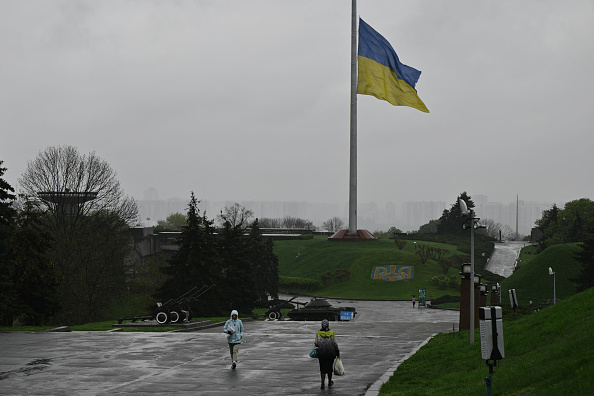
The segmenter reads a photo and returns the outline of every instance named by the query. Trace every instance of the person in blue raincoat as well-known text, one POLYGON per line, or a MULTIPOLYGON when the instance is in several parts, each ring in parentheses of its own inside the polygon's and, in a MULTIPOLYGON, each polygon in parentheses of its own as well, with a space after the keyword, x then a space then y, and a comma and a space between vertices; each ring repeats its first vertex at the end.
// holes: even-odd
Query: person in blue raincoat
POLYGON ((238 356, 239 345, 241 344, 244 330, 242 322, 238 317, 238 310, 232 310, 230 319, 226 321, 223 331, 227 336, 232 362, 231 368, 235 369, 237 364, 238 356))

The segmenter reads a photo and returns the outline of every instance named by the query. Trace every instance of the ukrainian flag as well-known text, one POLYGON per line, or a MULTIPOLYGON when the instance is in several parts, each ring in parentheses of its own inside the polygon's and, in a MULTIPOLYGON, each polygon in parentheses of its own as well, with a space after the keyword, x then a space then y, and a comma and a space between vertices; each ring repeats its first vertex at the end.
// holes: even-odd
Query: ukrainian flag
POLYGON ((357 94, 371 95, 381 100, 385 100, 396 106, 408 106, 428 113, 429 111, 418 95, 415 86, 420 76, 421 72, 400 62, 396 53, 388 41, 360 18, 359 31, 358 58, 358 75, 357 94))

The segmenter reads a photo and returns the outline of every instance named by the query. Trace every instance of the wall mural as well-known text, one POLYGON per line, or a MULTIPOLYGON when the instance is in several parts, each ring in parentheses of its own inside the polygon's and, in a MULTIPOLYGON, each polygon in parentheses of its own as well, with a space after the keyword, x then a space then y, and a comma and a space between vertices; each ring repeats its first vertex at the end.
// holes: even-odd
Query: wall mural
POLYGON ((378 280, 392 281, 396 281, 413 278, 414 266, 406 266, 388 265, 386 266, 378 266, 374 267, 371 275, 371 279, 378 280))

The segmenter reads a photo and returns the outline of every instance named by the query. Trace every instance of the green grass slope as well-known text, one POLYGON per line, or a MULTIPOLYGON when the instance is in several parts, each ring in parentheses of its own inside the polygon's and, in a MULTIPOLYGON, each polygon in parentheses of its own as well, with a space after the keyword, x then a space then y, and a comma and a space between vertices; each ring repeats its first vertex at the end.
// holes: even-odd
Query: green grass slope
POLYGON ((548 268, 551 267, 555 273, 556 293, 557 299, 564 299, 575 294, 576 290, 575 284, 570 279, 578 277, 582 265, 574 259, 574 254, 580 250, 578 244, 557 244, 549 247, 540 253, 535 255, 536 251, 534 247, 522 249, 521 264, 514 274, 501 283, 503 300, 509 302, 508 289, 516 289, 519 306, 528 306, 531 300, 535 305, 543 300, 553 299, 553 276, 549 275, 548 268))
MULTIPOLYGON (((393 240, 381 239, 371 242, 344 242, 328 241, 327 237, 316 237, 311 240, 286 240, 274 242, 274 252, 279 259, 279 272, 281 276, 308 278, 320 281, 323 273, 339 269, 350 270, 351 278, 346 282, 330 284, 314 292, 305 290, 289 290, 295 292, 330 297, 384 299, 410 299, 412 295, 417 295, 419 288, 426 288, 427 294, 435 298, 444 295, 460 295, 459 287, 447 289, 439 289, 431 284, 432 277, 444 273, 433 259, 423 264, 415 253, 414 244, 410 240, 402 250, 398 249, 393 240), (414 266, 414 279, 391 282, 371 279, 372 271, 375 266, 384 266, 387 265, 414 266)), ((461 254, 455 246, 442 243, 420 241, 416 243, 448 249, 448 255, 461 254)), ((449 268, 448 276, 458 276, 459 268, 449 268)))
MULTIPOLYGON (((592 336, 594 325, 594 287, 586 291, 567 298, 558 303, 515 321, 503 321, 505 358, 501 360, 493 377, 493 395, 594 395, 594 365, 592 358, 594 351, 594 340, 592 336)), ((452 334, 439 334, 410 358, 401 364, 390 379, 381 388, 380 395, 476 395, 485 394, 484 378, 488 375, 488 368, 481 358, 480 333, 477 329, 474 345, 469 345, 469 331, 452 334)))

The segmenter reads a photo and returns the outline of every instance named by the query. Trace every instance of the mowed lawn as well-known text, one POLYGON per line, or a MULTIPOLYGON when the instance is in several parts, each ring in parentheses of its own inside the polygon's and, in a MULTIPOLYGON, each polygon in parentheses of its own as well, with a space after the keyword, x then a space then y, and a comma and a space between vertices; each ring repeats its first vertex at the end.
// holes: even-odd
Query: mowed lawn
MULTIPOLYGON (((405 247, 400 251, 392 239, 380 239, 376 241, 356 242, 345 242, 329 241, 325 236, 316 236, 311 240, 283 240, 274 242, 274 251, 279 259, 279 272, 281 276, 308 278, 321 281, 322 273, 339 269, 350 270, 351 278, 347 282, 329 284, 316 291, 296 290, 290 291, 329 297, 385 299, 409 299, 418 294, 419 288, 425 288, 428 296, 434 298, 444 295, 460 295, 459 288, 440 289, 432 284, 432 278, 437 275, 443 275, 443 271, 436 261, 428 260, 424 265, 416 254, 413 241, 408 241, 405 247), (386 265, 413 266, 413 278, 391 282, 371 279, 374 266, 388 266, 386 265)), ((455 246, 441 243, 418 241, 416 245, 427 245, 449 250, 447 256, 462 254, 455 246)), ((458 276, 459 268, 449 268, 448 276, 458 276)))

